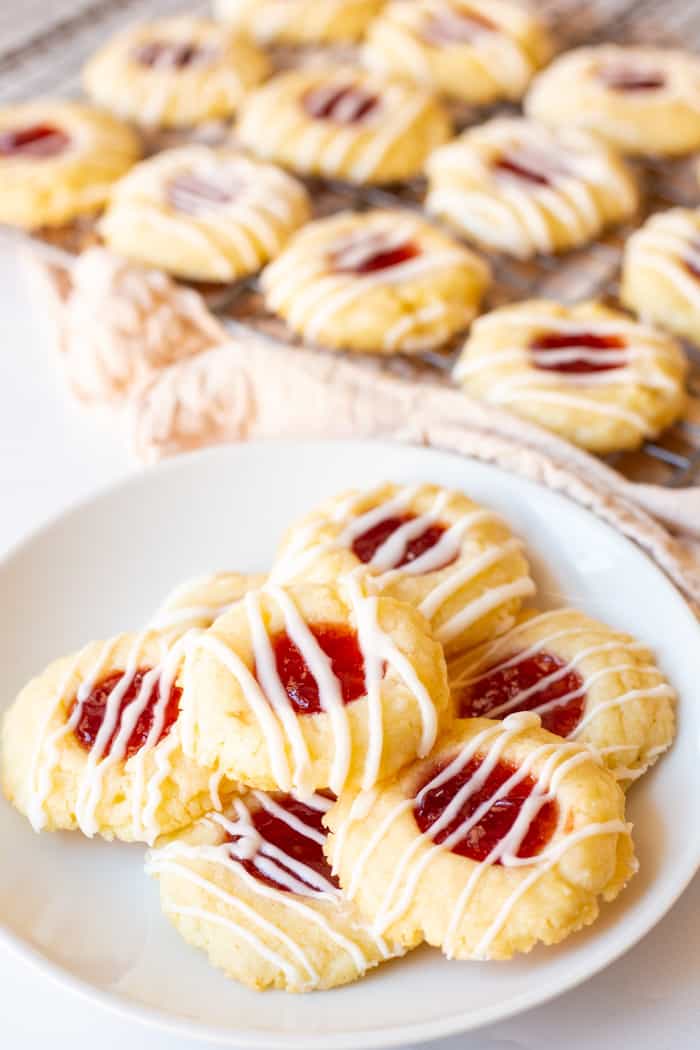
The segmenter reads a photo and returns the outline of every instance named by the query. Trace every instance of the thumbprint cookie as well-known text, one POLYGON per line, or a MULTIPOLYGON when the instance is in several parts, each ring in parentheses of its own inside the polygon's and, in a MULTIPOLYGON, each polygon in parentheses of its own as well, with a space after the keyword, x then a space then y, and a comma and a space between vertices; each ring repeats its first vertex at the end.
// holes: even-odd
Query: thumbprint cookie
POLYGON ((184 756, 180 740, 180 688, 176 680, 182 656, 182 643, 171 645, 156 630, 137 635, 122 634, 105 642, 91 642, 76 654, 56 661, 24 688, 5 717, 3 727, 3 787, 8 798, 30 821, 36 830, 79 829, 86 835, 152 843, 158 836, 183 827, 212 807, 212 789, 222 781, 184 756))
POLYGON ((371 578, 372 589, 417 607, 429 622, 436 638, 448 652, 488 640, 512 627, 523 600, 535 592, 521 544, 501 518, 460 493, 429 484, 403 486, 387 483, 371 490, 346 492, 328 501, 288 530, 271 573, 274 579, 325 582, 349 572, 362 571, 371 578))
POLYGON ((181 128, 229 118, 237 111, 245 93, 264 79, 268 72, 267 59, 251 41, 228 28, 208 20, 189 17, 175 17, 131 26, 108 42, 93 56, 84 69, 83 81, 86 92, 97 104, 145 127, 181 128))
POLYGON ((258 589, 264 585, 267 577, 263 574, 244 574, 222 571, 207 576, 188 580, 178 586, 167 596, 150 622, 149 627, 172 640, 176 640, 186 632, 195 629, 208 629, 219 617, 225 613, 249 591, 258 589))
POLYGON ((0 222, 28 229, 67 224, 79 216, 96 211, 103 205, 112 183, 126 172, 138 158, 140 151, 139 139, 130 128, 109 115, 77 102, 44 100, 0 107, 0 222))
POLYGON ((668 211, 654 215, 627 240, 624 253, 621 287, 621 298, 624 305, 648 322, 653 323, 700 346, 700 210, 675 208, 668 211))
POLYGON ((459 717, 503 718, 514 712, 532 711, 540 717, 543 728, 562 737, 592 746, 618 780, 628 783, 640 777, 671 744, 674 734, 674 692, 660 671, 650 650, 643 644, 575 610, 567 608, 528 617, 499 639, 463 654, 448 665, 451 691, 459 717))
POLYGON ((322 821, 333 800, 319 793, 302 799, 294 795, 253 791, 232 798, 223 812, 211 813, 149 854, 145 870, 158 879, 163 911, 189 944, 205 950, 212 964, 222 969, 226 975, 257 990, 274 987, 296 992, 326 989, 354 981, 383 960, 402 954, 406 950, 374 934, 353 906, 346 901, 322 851, 327 834, 322 821))
POLYGON ((501 0, 416 0, 412 3, 393 0, 372 23, 364 50, 364 60, 368 67, 380 73, 405 77, 427 85, 443 94, 468 103, 485 104, 521 98, 534 74, 551 56, 552 46, 543 24, 522 6, 501 0))
POLYGON ((670 337, 593 301, 568 306, 546 301, 529 301, 495 310, 475 323, 455 369, 455 378, 470 395, 507 408, 591 451, 605 453, 638 447, 644 440, 654 436, 682 416, 686 402, 684 381, 688 363, 679 345, 670 337))
POLYGON ((237 131, 242 144, 253 153, 302 174, 341 179, 356 183, 389 183, 409 179, 420 174, 429 151, 448 140, 451 128, 448 116, 431 94, 404 81, 389 81, 353 68, 330 69, 322 67, 282 72, 250 94, 243 105, 237 131))
POLYGON ((247 32, 261 43, 298 45, 319 44, 332 44, 355 41, 361 37, 370 21, 382 8, 384 0, 325 0, 321 3, 316 0, 214 0, 214 10, 217 17, 237 28, 247 32))
POLYGON ((228 282, 254 273, 282 250, 291 234, 308 219, 310 211, 308 196, 301 183, 276 167, 250 159, 231 150, 195 145, 165 151, 140 163, 115 186, 110 204, 98 228, 106 244, 118 253, 143 264, 157 266, 178 277, 204 281, 228 282))
POLYGON ((371 922, 374 933, 410 946, 421 938, 456 959, 507 959, 540 943, 554 944, 597 919, 600 899, 608 901, 616 897, 636 870, 630 827, 625 821, 625 796, 613 777, 583 745, 565 741, 540 728, 537 715, 520 712, 500 722, 487 719, 460 719, 427 760, 417 763, 372 792, 347 793, 327 815, 331 832, 325 849, 345 894, 371 922))
POLYGON ((606 226, 631 218, 638 206, 636 182, 616 152, 587 131, 573 128, 552 129, 522 118, 497 118, 462 134, 458 139, 436 150, 427 161, 429 188, 425 207, 462 235, 480 245, 522 258, 567 250, 595 239, 606 226))
POLYGON ((462 245, 414 215, 407 212, 382 210, 361 213, 343 212, 310 224, 297 234, 283 253, 263 272, 262 285, 268 309, 283 318, 291 330, 305 341, 335 349, 373 353, 417 352, 439 346, 467 327, 476 313, 491 276, 485 263, 462 245))
POLYGON ((560 127, 584 126, 630 155, 682 155, 700 148, 700 57, 682 51, 650 47, 606 45, 581 48, 563 54, 535 78, 524 105, 529 116, 548 124, 560 127))
POLYGON ((365 594, 362 580, 354 577, 329 586, 279 586, 271 584, 249 594, 189 645, 182 678, 184 712, 183 737, 187 753, 204 765, 215 765, 225 776, 265 790, 308 791, 329 788, 337 795, 347 784, 358 781, 368 787, 431 749, 439 731, 451 715, 445 664, 440 645, 431 638, 426 620, 413 608, 388 597, 365 594))

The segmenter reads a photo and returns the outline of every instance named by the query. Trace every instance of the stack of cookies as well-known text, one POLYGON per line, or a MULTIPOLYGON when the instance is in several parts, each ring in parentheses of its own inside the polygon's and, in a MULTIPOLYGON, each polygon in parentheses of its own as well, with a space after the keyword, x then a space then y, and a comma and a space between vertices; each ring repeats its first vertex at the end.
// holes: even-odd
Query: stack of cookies
POLYGON ((231 977, 254 988, 325 989, 356 980, 369 969, 427 943, 454 959, 507 959, 540 943, 553 944, 596 920, 601 902, 614 899, 637 869, 630 827, 625 817, 625 791, 670 746, 674 733, 674 694, 646 645, 571 608, 540 611, 530 605, 537 593, 521 543, 503 519, 460 493, 429 484, 386 484, 367 491, 349 491, 325 502, 289 528, 266 577, 224 572, 179 586, 143 630, 89 643, 76 654, 57 660, 24 688, 5 717, 2 734, 4 791, 37 830, 70 830, 151 845, 145 869, 158 880, 163 911, 184 937, 231 977))

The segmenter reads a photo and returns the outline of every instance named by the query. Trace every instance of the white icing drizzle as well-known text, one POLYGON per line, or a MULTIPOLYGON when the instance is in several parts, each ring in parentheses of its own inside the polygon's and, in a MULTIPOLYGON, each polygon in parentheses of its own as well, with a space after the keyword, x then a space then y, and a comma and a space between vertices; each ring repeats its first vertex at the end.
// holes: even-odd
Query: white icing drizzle
MULTIPOLYGON (((288 982, 309 989, 318 985, 321 979, 304 945, 286 931, 284 920, 273 922, 264 917, 265 902, 270 902, 317 928, 339 950, 348 954, 360 975, 372 964, 360 942, 338 930, 334 915, 336 909, 344 927, 356 930, 372 942, 381 958, 388 958, 389 950, 382 938, 349 916, 343 895, 333 884, 313 869, 263 837, 254 826, 250 805, 239 797, 234 802, 234 814, 211 813, 206 819, 223 830, 228 836, 221 844, 190 845, 177 840, 150 853, 146 866, 147 873, 155 875, 172 874, 196 886, 242 917, 240 921, 204 905, 196 908, 186 907, 164 898, 164 910, 172 914, 189 915, 205 923, 221 924, 243 939, 262 957, 284 973, 288 982), (224 870, 248 893, 260 900, 253 905, 247 903, 234 889, 230 890, 192 869, 199 864, 211 865, 217 874, 224 870), (272 886, 245 870, 240 861, 250 862, 263 877, 274 880, 278 886, 272 886)), ((288 826, 293 832, 322 846, 326 836, 297 814, 289 812, 273 795, 256 791, 251 794, 257 805, 288 826)), ((316 812, 325 813, 333 801, 315 794, 299 800, 316 812)))
MULTIPOLYGON (((700 272, 700 212, 678 209, 655 215, 627 241, 624 264, 626 273, 631 280, 635 269, 643 269, 669 282, 677 293, 685 299, 691 309, 700 312, 700 279, 692 274, 685 265, 686 260, 694 263, 700 272)), ((643 315, 645 308, 645 303, 639 303, 638 308, 643 315)))
MULTIPOLYGON (((312 787, 313 768, 301 726, 301 716, 297 716, 279 674, 270 638, 259 607, 259 594, 251 591, 244 600, 252 643, 257 679, 227 644, 208 633, 191 636, 190 649, 203 649, 221 662, 236 680, 262 733, 275 780, 281 789, 308 793, 312 787)), ((432 748, 437 734, 437 714, 430 695, 408 660, 378 623, 376 596, 364 594, 358 581, 351 577, 346 580, 351 619, 356 623, 358 644, 364 661, 368 728, 368 740, 362 784, 369 786, 376 780, 384 750, 381 693, 382 668, 385 663, 410 692, 419 709, 422 727, 419 754, 423 757, 432 748)), ((298 609, 290 593, 272 581, 262 589, 283 614, 285 632, 301 654, 318 688, 321 712, 328 717, 335 746, 328 785, 338 795, 348 780, 352 755, 352 735, 347 705, 343 702, 341 685, 333 671, 331 662, 298 609)), ((186 750, 193 750, 194 718, 182 724, 186 750)))
MULTIPOLYGON (((449 764, 424 785, 414 798, 404 799, 387 814, 356 862, 347 893, 349 900, 356 894, 371 856, 401 816, 419 804, 426 795, 459 774, 472 759, 479 758, 481 763, 471 777, 461 786, 438 819, 423 833, 418 835, 396 860, 393 875, 376 915, 373 929, 380 935, 402 917, 415 898, 422 874, 437 855, 451 849, 464 839, 499 799, 504 797, 527 776, 532 776, 535 784, 510 830, 495 846, 483 861, 468 860, 471 870, 451 916, 443 948, 448 957, 453 955, 462 917, 476 886, 492 865, 498 863, 506 867, 531 869, 530 873, 518 881, 477 945, 475 957, 486 958, 493 942, 506 923, 516 903, 529 888, 558 862, 571 847, 588 837, 627 833, 630 827, 621 820, 592 823, 567 834, 565 830, 567 814, 562 812, 551 842, 535 857, 519 858, 518 854, 532 822, 544 804, 556 799, 559 785, 577 765, 594 759, 590 751, 572 743, 546 744, 536 747, 501 786, 438 844, 434 840, 455 822, 463 805, 482 787, 512 741, 522 732, 539 725, 539 717, 528 712, 508 716, 500 725, 487 727, 460 748, 449 764), (541 770, 535 775, 534 768, 539 762, 541 770)), ((339 870, 350 824, 356 821, 363 808, 362 803, 356 808, 355 803, 338 831, 334 851, 334 870, 339 870)))

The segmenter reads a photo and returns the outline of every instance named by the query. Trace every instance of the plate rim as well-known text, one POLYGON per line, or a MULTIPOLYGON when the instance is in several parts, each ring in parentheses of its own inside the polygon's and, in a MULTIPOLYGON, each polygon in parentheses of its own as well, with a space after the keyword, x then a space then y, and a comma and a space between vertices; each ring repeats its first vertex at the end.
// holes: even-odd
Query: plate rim
MULTIPOLYGON (((466 1033, 545 1004, 575 988, 625 955, 662 921, 700 870, 700 828, 695 849, 689 853, 689 862, 673 877, 661 907, 653 908, 632 931, 628 939, 604 955, 604 962, 594 954, 543 993, 533 989, 511 998, 502 1006, 487 1006, 435 1019, 331 1034, 313 1033, 268 1033, 261 1029, 236 1030, 203 1024, 193 1018, 173 1014, 92 984, 55 961, 0 920, 0 946, 57 986, 124 1019, 177 1036, 195 1038, 212 1044, 275 1050, 330 1050, 356 1050, 359 1039, 367 1047, 395 1047, 466 1033)), ((153 473, 164 474, 199 461, 230 456, 245 456, 259 448, 279 447, 317 450, 331 444, 352 448, 372 446, 379 450, 402 450, 470 462, 546 491, 572 505, 632 549, 646 561, 678 605, 684 616, 700 627, 688 601, 648 552, 585 506, 563 493, 495 464, 468 455, 422 445, 380 439, 336 438, 321 440, 271 438, 190 451, 128 473, 96 487, 43 520, 9 546, 0 557, 0 575, 11 562, 69 518, 112 494, 142 483, 153 473)))

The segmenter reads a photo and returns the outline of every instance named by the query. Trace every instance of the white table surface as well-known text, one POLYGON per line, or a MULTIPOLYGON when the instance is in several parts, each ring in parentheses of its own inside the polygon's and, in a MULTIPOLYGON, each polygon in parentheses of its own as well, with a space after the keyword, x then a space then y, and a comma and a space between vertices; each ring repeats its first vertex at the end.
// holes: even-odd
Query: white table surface
MULTIPOLYGON (((64 388, 61 375, 49 352, 47 323, 32 302, 18 262, 8 251, 0 251, 0 312, 2 339, 0 350, 0 554, 41 522, 84 495, 138 468, 117 428, 75 406, 64 388)), ((617 1050, 687 1050, 700 1046, 700 877, 696 879, 672 911, 646 939, 622 959, 578 989, 545 1006, 472 1034, 430 1044, 430 1050, 535 1050, 549 1046, 568 1050, 613 1047, 617 1050)), ((131 1023, 62 990, 0 947, 0 1047, 15 1050, 52 1046, 52 1050, 89 1050, 95 1041, 101 1050, 195 1050, 207 1044, 177 1038, 131 1023)), ((683 802, 680 798, 676 819, 683 819, 683 802)), ((2 843, 2 851, 12 848, 10 843, 2 843)))

